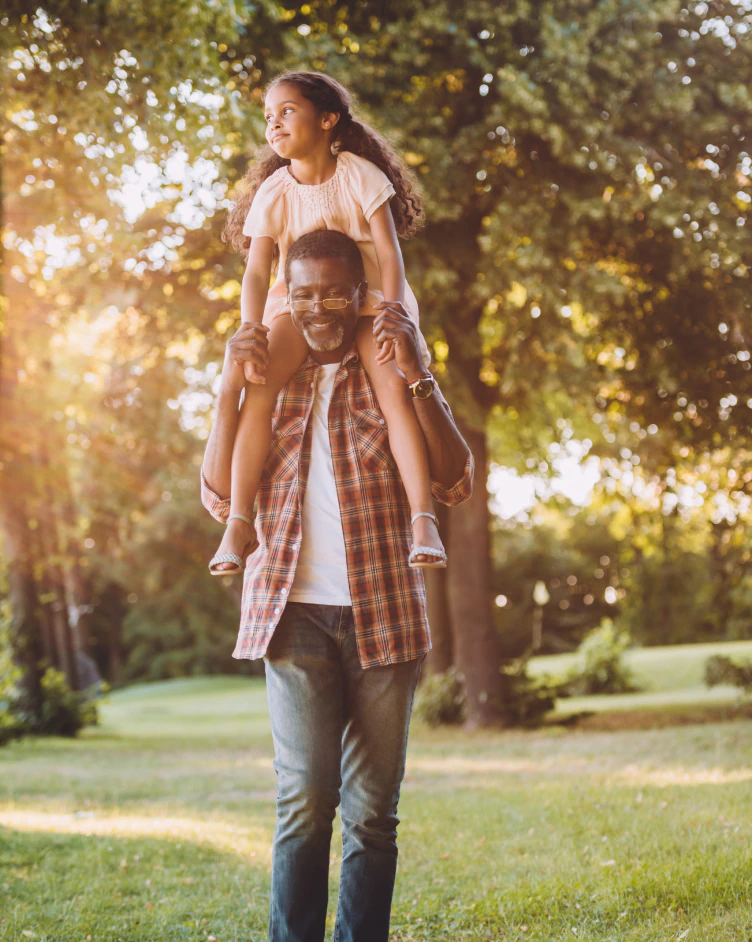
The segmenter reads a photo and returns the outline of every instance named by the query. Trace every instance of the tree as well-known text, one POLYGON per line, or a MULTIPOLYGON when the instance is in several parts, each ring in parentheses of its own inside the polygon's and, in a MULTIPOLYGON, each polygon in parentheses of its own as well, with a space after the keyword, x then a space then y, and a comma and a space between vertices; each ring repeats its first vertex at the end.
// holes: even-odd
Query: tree
MULTIPOLYGON (((53 398, 48 368, 51 340, 79 305, 98 310, 118 299, 127 280, 120 265, 125 258, 148 253, 156 242, 156 230, 133 231, 109 188, 117 186, 125 169, 142 155, 163 163, 179 149, 193 159, 202 148, 208 118, 233 101, 220 65, 220 40, 235 37, 238 24, 234 4, 191 4, 179 0, 156 7, 146 4, 6 4, 1 33, 0 66, 10 98, 2 117, 2 220, 5 252, 0 410, 2 414, 0 524, 4 537, 12 612, 12 641, 33 706, 40 707, 39 664, 44 651, 46 599, 58 636, 46 645, 75 679, 63 567, 79 561, 59 558, 62 546, 74 547, 69 490, 64 489, 61 508, 51 487, 64 479, 54 471, 67 461, 53 415, 65 402, 53 398), (57 440, 59 452, 51 456, 48 443, 57 440), (65 269, 65 282, 55 280, 56 269, 65 269), (46 587, 37 568, 46 564, 46 587), (212 42, 197 41, 196 36, 216 36, 212 42)), ((68 581, 69 591, 82 588, 81 580, 68 581)))
MULTIPOLYGON (((416 283, 426 331, 476 453, 480 488, 487 471, 486 430, 498 409, 507 421, 531 425, 529 439, 552 442, 557 436, 555 417, 576 424, 592 410, 597 416, 596 451, 603 455, 637 447, 648 425, 657 424, 669 441, 665 454, 653 456, 657 470, 729 435, 742 440, 747 423, 732 410, 750 391, 744 286, 751 253, 745 221, 749 165, 743 139, 751 101, 743 76, 749 73, 748 12, 733 3, 698 4, 685 11, 677 2, 613 4, 551 0, 532 8, 524 0, 500 6, 479 0, 461 5, 415 1, 398 6, 365 3, 353 8, 288 4, 293 23, 308 32, 307 61, 346 80, 400 142, 423 184, 430 204, 426 231, 408 251, 409 274, 416 283), (717 408, 731 393, 732 407, 717 408)), ((497 657, 488 601, 491 581, 486 539, 479 535, 487 520, 455 528, 448 579, 459 582, 456 599, 471 576, 475 596, 453 614, 459 666, 468 678, 472 720, 483 724, 504 716, 502 680, 487 685, 487 665, 497 657), (463 639, 475 638, 463 659, 463 639)), ((511 464, 530 456, 503 450, 500 456, 511 464)))

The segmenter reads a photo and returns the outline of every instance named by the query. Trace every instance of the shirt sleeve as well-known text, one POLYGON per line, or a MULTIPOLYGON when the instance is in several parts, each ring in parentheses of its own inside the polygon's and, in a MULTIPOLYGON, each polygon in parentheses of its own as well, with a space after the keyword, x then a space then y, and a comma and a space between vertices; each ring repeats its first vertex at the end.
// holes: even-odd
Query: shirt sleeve
POLYGON ((278 242, 283 230, 284 210, 282 188, 276 178, 276 174, 272 174, 260 186, 255 195, 243 227, 243 234, 252 238, 269 237, 278 242))
POLYGON ((202 467, 200 472, 201 494, 201 500, 203 505, 216 520, 221 523, 225 523, 230 512, 230 498, 222 499, 210 488, 207 482, 202 467))
MULTIPOLYGON (((473 454, 469 451, 468 456, 463 473, 458 481, 452 487, 447 487, 436 481, 432 481, 432 494, 435 500, 447 506, 453 506, 463 503, 471 497, 473 489, 475 467, 473 454)), ((435 393, 446 407, 451 417, 451 410, 440 389, 436 385, 435 393)))
POLYGON ((435 500, 447 506, 454 506, 462 503, 469 499, 472 494, 474 478, 474 457, 470 451, 462 476, 457 483, 448 488, 436 482, 432 482, 432 493, 435 500))
POLYGON ((362 209, 365 218, 368 223, 374 212, 383 204, 395 195, 395 190, 385 173, 372 162, 355 154, 350 154, 354 188, 362 209))

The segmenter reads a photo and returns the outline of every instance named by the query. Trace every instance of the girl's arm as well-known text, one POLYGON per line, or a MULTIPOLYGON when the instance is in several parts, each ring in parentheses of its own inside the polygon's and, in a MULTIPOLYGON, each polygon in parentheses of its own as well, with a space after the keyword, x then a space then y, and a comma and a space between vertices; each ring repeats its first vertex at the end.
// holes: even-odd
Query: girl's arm
POLYGON ((392 214, 387 200, 373 212, 369 223, 381 274, 382 290, 385 300, 404 303, 405 295, 405 277, 404 264, 392 214))
MULTIPOLYGON (((405 279, 404 264, 393 218, 387 201, 377 208, 372 215, 369 223, 380 269, 383 294, 386 302, 393 301, 404 304, 405 296, 405 279)), ((380 364, 386 363, 394 357, 393 345, 389 343, 383 343, 375 361, 380 364)))
POLYGON ((242 285, 240 302, 241 310, 241 322, 246 323, 250 322, 261 323, 269 289, 274 247, 274 240, 270 237, 265 236, 252 238, 242 285))

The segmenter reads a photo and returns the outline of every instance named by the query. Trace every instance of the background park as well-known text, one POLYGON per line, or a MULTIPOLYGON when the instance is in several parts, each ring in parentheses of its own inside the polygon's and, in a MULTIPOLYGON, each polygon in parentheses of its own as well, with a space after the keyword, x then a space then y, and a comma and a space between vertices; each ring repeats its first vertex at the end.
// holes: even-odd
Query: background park
MULTIPOLYGON (((752 938, 752 713, 744 695, 752 690, 752 290, 752 150, 752 4, 747 0, 464 0, 274 2, 270 0, 65 0, 24 4, 0 4, 2 243, 0 418, 0 939, 55 942, 133 940, 261 940, 265 935, 274 798, 271 741, 260 665, 231 660, 241 587, 205 570, 221 534, 198 500, 198 475, 226 340, 238 326, 242 260, 220 238, 234 186, 263 137, 262 87, 284 67, 324 70, 354 90, 362 112, 399 147, 426 197, 427 225, 403 250, 438 378, 477 460, 476 495, 441 519, 451 565, 426 580, 434 645, 419 692, 401 804, 400 864, 392 923, 393 939, 747 942, 752 938)), ((340 855, 335 841, 332 898, 340 855)))

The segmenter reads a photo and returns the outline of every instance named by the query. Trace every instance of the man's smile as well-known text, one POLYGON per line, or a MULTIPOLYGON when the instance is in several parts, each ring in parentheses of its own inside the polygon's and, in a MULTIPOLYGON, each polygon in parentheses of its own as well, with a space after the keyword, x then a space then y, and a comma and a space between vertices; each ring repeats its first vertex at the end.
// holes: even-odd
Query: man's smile
POLYGON ((342 322, 342 318, 337 315, 327 314, 329 315, 317 315, 305 319, 304 324, 305 328, 313 330, 325 330, 337 324, 342 322))

